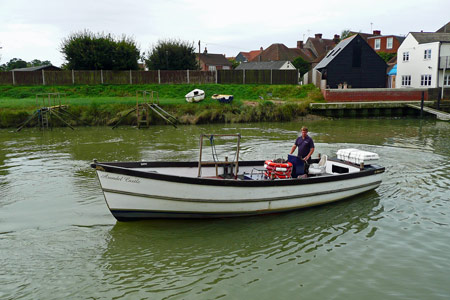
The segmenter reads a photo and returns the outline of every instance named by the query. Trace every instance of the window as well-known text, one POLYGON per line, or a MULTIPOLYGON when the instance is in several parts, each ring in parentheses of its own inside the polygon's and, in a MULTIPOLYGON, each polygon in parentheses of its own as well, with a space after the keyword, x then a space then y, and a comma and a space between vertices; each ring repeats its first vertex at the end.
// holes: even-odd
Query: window
POLYGON ((381 39, 375 39, 375 44, 374 48, 375 50, 379 50, 381 45, 381 39))
POLYGON ((431 75, 427 74, 428 75, 421 75, 421 86, 431 86, 431 75))
POLYGON ((391 37, 389 38, 387 38, 387 44, 386 48, 388 49, 392 49, 393 47, 393 38, 391 37))
POLYGON ((403 62, 405 62, 409 61, 409 52, 403 52, 403 62))
POLYGON ((212 65, 210 65, 209 67, 208 65, 208 70, 211 71, 215 71, 216 70, 216 66, 212 65))
POLYGON ((402 84, 400 85, 405 86, 410 86, 411 84, 411 75, 402 75, 402 84))
POLYGON ((425 50, 424 51, 424 58, 425 60, 430 59, 431 59, 431 49, 427 49, 425 50))
POLYGON ((444 78, 444 86, 450 86, 450 75, 445 75, 444 78))

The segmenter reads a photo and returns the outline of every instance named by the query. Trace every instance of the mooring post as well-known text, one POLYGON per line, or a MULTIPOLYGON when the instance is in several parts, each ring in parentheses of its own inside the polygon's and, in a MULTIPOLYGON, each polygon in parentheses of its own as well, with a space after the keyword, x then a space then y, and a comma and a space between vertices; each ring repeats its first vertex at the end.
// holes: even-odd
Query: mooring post
POLYGON ((437 104, 437 110, 440 110, 440 105, 441 97, 441 93, 438 93, 437 104))
POLYGON ((421 94, 421 103, 420 116, 422 119, 423 115, 424 101, 424 91, 422 91, 421 94))

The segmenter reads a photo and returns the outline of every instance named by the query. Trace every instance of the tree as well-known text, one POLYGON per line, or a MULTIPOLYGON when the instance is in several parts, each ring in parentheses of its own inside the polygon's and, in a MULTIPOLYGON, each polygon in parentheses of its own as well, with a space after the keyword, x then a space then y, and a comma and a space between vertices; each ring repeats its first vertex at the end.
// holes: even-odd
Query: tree
POLYGON ((388 53, 380 51, 379 53, 378 51, 378 54, 386 63, 392 59, 392 58, 396 56, 396 53, 388 53))
POLYGON ((9 71, 13 69, 31 67, 46 65, 51 65, 51 63, 49 60, 41 61, 37 59, 32 60, 31 62, 27 62, 21 59, 17 58, 12 58, 8 63, 1 65, 0 66, 0 71, 9 71))
POLYGON ((184 70, 188 69, 193 70, 198 70, 198 64, 195 52, 194 43, 190 43, 186 41, 166 39, 168 40, 161 40, 150 50, 145 62, 147 66, 150 70, 184 70))
POLYGON ((341 36, 341 40, 343 40, 351 36, 355 35, 355 33, 353 33, 349 30, 351 29, 344 29, 343 31, 342 29, 341 36))
POLYGON ((28 63, 25 61, 19 58, 14 58, 7 62, 6 64, 2 65, 2 69, 6 71, 11 71, 9 70, 20 68, 24 68, 28 67, 28 63))
POLYGON ((77 70, 138 70, 138 60, 140 56, 140 52, 135 41, 131 38, 124 35, 121 39, 115 39, 111 34, 99 33, 95 34, 87 30, 81 32, 75 33, 66 38, 62 42, 60 52, 63 54, 66 61, 63 68, 77 70))
POLYGON ((299 57, 295 58, 292 63, 299 71, 301 76, 302 76, 310 70, 311 64, 303 59, 300 55, 299 57))
POLYGON ((240 65, 240 62, 239 62, 232 58, 229 58, 231 59, 227 59, 232 63, 232 68, 233 70, 240 65))
POLYGON ((51 65, 51 62, 49 60, 41 61, 37 59, 32 60, 31 62, 27 63, 29 67, 42 66, 51 65))

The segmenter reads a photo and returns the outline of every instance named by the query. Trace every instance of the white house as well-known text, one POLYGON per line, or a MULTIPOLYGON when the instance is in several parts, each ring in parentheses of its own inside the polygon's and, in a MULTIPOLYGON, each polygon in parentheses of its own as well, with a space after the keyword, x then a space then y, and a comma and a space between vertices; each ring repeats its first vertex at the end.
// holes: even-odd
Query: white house
POLYGON ((410 32, 398 49, 397 54, 397 65, 396 88, 403 88, 408 87, 417 88, 433 88, 445 86, 450 86, 450 33, 410 32))

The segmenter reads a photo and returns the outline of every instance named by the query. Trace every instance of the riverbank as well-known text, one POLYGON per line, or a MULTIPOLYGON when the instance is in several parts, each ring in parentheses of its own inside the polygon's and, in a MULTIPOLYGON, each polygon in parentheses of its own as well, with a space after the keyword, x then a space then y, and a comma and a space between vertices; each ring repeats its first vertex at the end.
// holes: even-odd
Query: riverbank
MULTIPOLYGON (((301 86, 295 85, 188 85, 144 85, 140 86, 130 85, 60 86, 0 86, 0 128, 15 127, 29 119, 39 108, 55 105, 67 105, 66 109, 72 116, 65 119, 71 126, 88 125, 92 126, 103 125, 114 125, 136 106, 136 102, 151 101, 151 98, 143 98, 142 91, 155 91, 153 101, 158 101, 160 106, 178 119, 181 124, 233 123, 269 121, 291 121, 308 113, 309 103, 323 101, 322 93, 312 85, 301 86), (205 100, 199 103, 189 103, 185 101, 184 95, 195 88, 203 89, 206 94, 205 100), (234 94, 235 100, 230 104, 223 104, 209 98, 215 93, 226 94, 234 94), (60 93, 60 96, 48 95, 50 93, 60 93)), ((136 124, 137 118, 136 113, 131 113, 120 123, 124 125, 136 124)), ((153 112, 150 115, 150 124, 157 125, 166 122, 153 112)), ((63 126, 64 122, 54 117, 51 121, 53 126, 63 126)), ((29 127, 37 124, 37 120, 31 120, 29 127)))

